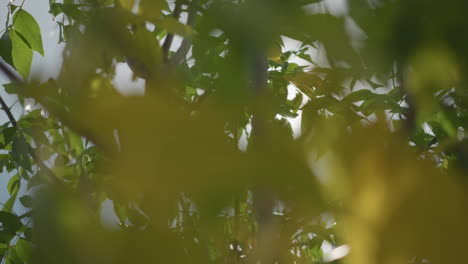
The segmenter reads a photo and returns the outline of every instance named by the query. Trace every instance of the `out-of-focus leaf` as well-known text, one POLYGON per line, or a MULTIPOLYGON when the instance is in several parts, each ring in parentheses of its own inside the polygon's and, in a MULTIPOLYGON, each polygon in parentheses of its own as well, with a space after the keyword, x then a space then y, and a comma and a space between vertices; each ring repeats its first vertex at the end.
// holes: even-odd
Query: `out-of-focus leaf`
POLYGON ((32 251, 33 251, 32 247, 31 242, 28 241, 24 239, 20 238, 16 243, 16 252, 19 258, 25 262, 27 263, 31 263, 32 259, 32 251))
POLYGON ((348 103, 352 103, 356 102, 370 99, 370 98, 375 95, 370 91, 366 89, 362 89, 351 93, 346 96, 343 100, 344 101, 348 103))
POLYGON ((191 28, 190 27, 179 22, 179 21, 172 17, 166 17, 166 18, 155 20, 155 24, 163 28, 168 32, 176 34, 182 36, 187 37, 191 37, 193 33, 191 28))
POLYGON ((120 6, 125 9, 129 11, 132 11, 133 6, 134 8, 135 0, 117 0, 120 6))
POLYGON ((380 87, 384 87, 384 85, 376 83, 370 80, 365 81, 371 86, 374 90, 380 87))
POLYGON ((14 83, 8 83, 10 84, 5 84, 3 85, 5 89, 5 92, 9 94, 16 94, 20 91, 19 88, 18 84, 14 83))
POLYGON ((313 74, 309 73, 300 72, 295 74, 287 75, 284 78, 292 83, 297 87, 305 94, 310 98, 314 98, 315 97, 314 90, 315 87, 321 87, 323 84, 323 80, 317 76, 313 74))
POLYGON ((67 131, 67 134, 70 142, 70 146, 73 151, 78 155, 80 155, 83 151, 84 150, 83 141, 81 137, 73 131, 67 131))
POLYGON ((139 12, 143 14, 144 16, 152 18, 157 18, 158 16, 161 12, 164 7, 165 3, 165 1, 161 0, 141 0, 140 3, 139 8, 139 12))
POLYGON ((58 15, 63 13, 68 16, 74 19, 78 19, 83 13, 81 12, 79 8, 85 5, 80 4, 76 4, 56 3, 52 3, 50 6, 49 14, 50 13, 54 16, 58 16, 58 15))
POLYGON ((122 224, 125 224, 125 222, 127 218, 127 208, 125 205, 119 204, 118 203, 114 201, 113 203, 114 209, 114 211, 117 216, 122 224))
POLYGON ((31 164, 30 160, 29 151, 30 146, 25 137, 22 133, 18 133, 13 139, 12 148, 12 154, 14 161, 15 161, 22 167, 26 170, 30 172, 32 172, 31 164))
POLYGON ((304 109, 316 111, 318 110, 327 108, 339 102, 340 101, 333 97, 324 96, 324 97, 315 98, 311 99, 309 103, 304 107, 304 109))
POLYGON ((362 112, 365 116, 368 116, 374 113, 379 107, 383 107, 384 100, 384 96, 378 95, 374 95, 376 96, 370 97, 366 100, 365 100, 363 104, 361 104, 360 108, 362 112))
POLYGON ((21 203, 24 207, 31 208, 33 205, 33 198, 31 196, 27 195, 20 197, 19 199, 21 203))

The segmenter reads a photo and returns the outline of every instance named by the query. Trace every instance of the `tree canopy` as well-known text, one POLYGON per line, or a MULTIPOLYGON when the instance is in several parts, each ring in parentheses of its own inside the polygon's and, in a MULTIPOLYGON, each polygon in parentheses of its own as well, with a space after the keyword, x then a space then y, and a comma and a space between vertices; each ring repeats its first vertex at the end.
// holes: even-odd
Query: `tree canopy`
POLYGON ((9 82, 3 85, 5 94, 25 109, 19 114, 0 96, 1 113, 9 120, 0 126, 0 177, 8 177, 8 197, 0 209, 0 257, 3 263, 345 263, 353 264, 460 263, 466 259, 468 230, 467 192, 468 146, 465 130, 468 126, 468 43, 465 13, 468 3, 460 0, 433 1, 373 0, 333 1, 309 0, 49 0, 50 15, 59 29, 58 43, 64 43, 63 60, 58 76, 42 82, 37 76, 42 69, 31 69, 33 54, 45 55, 42 29, 25 7, 30 0, 4 1, 6 24, 0 31, 0 72, 9 82), (117 68, 125 64, 131 69, 134 78, 145 81, 143 95, 123 95, 116 87, 117 68))

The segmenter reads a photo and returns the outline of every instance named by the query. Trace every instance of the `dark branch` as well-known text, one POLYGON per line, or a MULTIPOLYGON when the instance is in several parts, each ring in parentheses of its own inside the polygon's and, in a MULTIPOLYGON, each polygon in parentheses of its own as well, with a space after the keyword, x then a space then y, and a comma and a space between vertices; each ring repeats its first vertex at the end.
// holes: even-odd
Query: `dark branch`
MULTIPOLYGON (((53 171, 43 163, 43 162, 38 156, 35 150, 29 145, 29 153, 32 158, 40 169, 49 176, 50 179, 56 184, 60 184, 60 181, 53 171)), ((11 81, 21 86, 22 86, 24 82, 22 78, 17 75, 4 61, 0 59, 0 71, 4 73, 11 81)), ((6 114, 12 126, 17 128, 18 124, 10 109, 0 95, 0 104, 3 110, 6 114)))
MULTIPOLYGON (((172 45, 173 40, 174 38, 174 34, 170 33, 168 33, 162 47, 163 49, 164 62, 167 63, 168 63, 169 59, 169 54, 170 48, 172 45)), ((176 1, 175 4, 173 15, 176 20, 179 20, 180 15, 182 7, 181 1, 179 0, 180 1, 176 1)))
POLYGON ((403 124, 403 127, 408 135, 412 133, 415 129, 416 115, 415 101, 414 97, 407 89, 407 82, 405 74, 405 64, 401 61, 397 61, 397 76, 401 91, 407 96, 404 97, 405 101, 408 105, 408 109, 405 113, 405 117, 406 117, 403 124))
MULTIPOLYGON (((169 62, 170 64, 175 65, 179 64, 180 62, 184 60, 192 44, 192 40, 188 38, 184 38, 180 47, 177 51, 171 58, 169 62)), ((190 5, 189 8, 188 12, 187 25, 193 28, 194 28, 196 20, 197 10, 197 0, 193 0, 190 5)))
POLYGON ((0 103, 1 107, 4 111, 6 114, 8 118, 14 127, 17 127, 17 123, 16 120, 12 114, 12 113, 6 103, 0 95, 0 103))

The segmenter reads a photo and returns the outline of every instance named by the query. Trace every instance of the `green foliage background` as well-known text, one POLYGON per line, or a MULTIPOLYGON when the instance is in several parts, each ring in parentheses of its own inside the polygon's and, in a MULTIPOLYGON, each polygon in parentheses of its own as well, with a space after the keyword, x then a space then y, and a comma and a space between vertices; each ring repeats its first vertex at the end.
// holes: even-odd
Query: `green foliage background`
POLYGON ((58 42, 66 44, 59 77, 41 83, 30 72, 34 52, 44 56, 41 29, 33 16, 23 9, 24 1, 3 2, 8 9, 5 28, 0 31, 0 70, 11 82, 3 88, 23 105, 26 99, 34 101, 34 107, 16 119, 2 97, 0 104, 9 121, 0 126, 0 166, 4 176, 11 175, 7 188, 10 195, 0 213, 0 255, 3 263, 311 263, 388 264, 411 263, 464 263, 468 246, 464 241, 468 234, 466 206, 468 199, 466 181, 468 150, 465 130, 468 125, 467 61, 468 57, 466 2, 459 0, 434 1, 362 0, 345 1, 345 12, 337 15, 329 11, 329 1, 313 0, 50 0, 50 11, 60 30, 58 42), (127 63, 135 76, 145 80, 145 94, 140 96, 124 96, 115 89, 116 64, 127 63), (301 119, 300 135, 293 136, 290 118, 301 119), (22 215, 12 209, 17 202, 27 209, 22 215), (102 221, 112 211, 119 223, 102 221), (291 50, 290 38, 301 44, 291 50), (182 39, 178 48, 175 39, 182 39))

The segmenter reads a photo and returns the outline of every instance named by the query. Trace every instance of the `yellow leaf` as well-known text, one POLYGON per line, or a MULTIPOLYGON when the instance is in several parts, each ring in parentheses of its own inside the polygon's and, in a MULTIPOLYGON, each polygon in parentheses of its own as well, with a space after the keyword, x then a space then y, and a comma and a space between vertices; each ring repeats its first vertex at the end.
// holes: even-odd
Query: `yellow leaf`
POLYGON ((281 46, 278 44, 276 43, 270 47, 267 51, 267 57, 272 61, 279 63, 281 63, 281 58, 280 58, 283 53, 282 54, 281 46))
POLYGON ((355 129, 352 135, 342 138, 337 145, 334 167, 342 167, 341 175, 331 175, 339 183, 343 183, 342 179, 346 177, 347 188, 330 188, 331 192, 338 190, 342 191, 338 195, 343 201, 344 217, 341 231, 344 239, 352 249, 346 263, 351 264, 370 264, 374 263, 391 264, 408 263, 411 258, 429 259, 431 263, 454 263, 463 258, 467 248, 463 240, 468 234, 467 222, 468 216, 464 208, 468 200, 465 184, 454 175, 443 174, 430 161, 423 161, 408 150, 404 140, 381 130, 372 128, 368 129, 355 129))
POLYGON ((150 19, 153 18, 153 19, 159 17, 159 16, 161 12, 164 7, 165 1, 161 0, 141 0, 139 7, 138 13, 150 19))
POLYGON ((310 98, 314 98, 315 96, 313 93, 313 88, 320 88, 322 85, 323 81, 318 76, 308 73, 304 72, 300 72, 295 74, 290 75, 286 75, 284 78, 289 81, 297 87, 305 94, 310 98))
POLYGON ((134 6, 135 0, 119 0, 120 5, 122 8, 127 10, 130 11, 132 10, 134 6))
POLYGON ((193 32, 192 28, 189 26, 183 24, 174 18, 172 17, 167 17, 165 18, 156 20, 155 23, 156 25, 166 29, 166 31, 185 37, 189 37, 192 36, 193 32))

